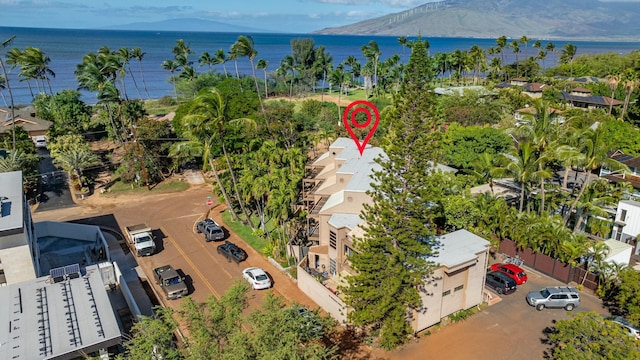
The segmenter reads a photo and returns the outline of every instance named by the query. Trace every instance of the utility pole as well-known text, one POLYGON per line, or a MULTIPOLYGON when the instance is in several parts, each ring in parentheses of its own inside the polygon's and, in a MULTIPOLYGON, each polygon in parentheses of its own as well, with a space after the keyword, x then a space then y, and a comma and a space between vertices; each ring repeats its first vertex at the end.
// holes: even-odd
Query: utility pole
POLYGON ((135 125, 132 125, 132 132, 134 137, 134 141, 136 144, 137 151, 141 166, 142 170, 143 178, 145 182, 147 188, 150 192, 150 186, 146 169, 144 162, 144 158, 142 153, 140 144, 138 140, 136 129, 135 125))

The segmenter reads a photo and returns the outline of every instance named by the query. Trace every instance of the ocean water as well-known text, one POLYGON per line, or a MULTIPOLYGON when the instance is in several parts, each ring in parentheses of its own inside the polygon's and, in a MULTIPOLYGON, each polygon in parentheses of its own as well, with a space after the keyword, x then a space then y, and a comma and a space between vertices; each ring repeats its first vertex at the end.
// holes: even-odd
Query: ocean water
MULTIPOLYGON (((123 47, 129 48, 140 47, 145 54, 142 63, 145 81, 151 98, 157 98, 172 94, 172 86, 168 80, 170 73, 160 67, 164 60, 173 58, 172 49, 178 39, 183 39, 195 53, 191 58, 199 72, 208 71, 207 67, 198 68, 198 58, 205 50, 211 54, 222 47, 226 53, 240 35, 252 35, 258 54, 255 61, 262 58, 268 61, 267 72, 275 71, 284 56, 291 53, 291 40, 298 38, 313 38, 316 46, 323 45, 332 56, 334 65, 340 63, 351 54, 364 63, 361 47, 373 40, 377 42, 381 51, 380 59, 384 60, 394 54, 400 55, 402 63, 408 61, 411 49, 403 48, 398 42, 398 36, 365 36, 304 34, 224 33, 157 31, 81 30, 0 27, 0 41, 17 36, 8 48, 0 49, 0 55, 5 59, 6 52, 13 47, 23 49, 28 46, 39 48, 51 59, 49 66, 56 76, 50 80, 53 90, 76 89, 78 85, 73 73, 85 54, 95 52, 104 45, 113 51, 123 47)), ((429 42, 431 54, 461 50, 467 50, 475 44, 486 50, 496 45, 495 39, 465 38, 431 38, 424 36, 429 42)), ((593 42, 571 41, 577 48, 577 54, 611 52, 625 54, 640 48, 640 44, 633 42, 593 42)), ((32 102, 26 82, 19 82, 16 69, 8 72, 16 104, 32 102)), ((554 41, 557 54, 547 54, 545 66, 555 65, 558 54, 567 41, 554 41)), ((246 75, 252 74, 248 59, 242 57, 237 63, 239 72, 246 75)), ((130 67, 140 88, 142 88, 138 61, 132 60, 130 67)), ((527 48, 521 46, 520 58, 534 55, 537 50, 531 48, 532 40, 527 48)), ((138 97, 130 78, 126 85, 129 97, 138 97)), ((89 103, 96 103, 95 94, 83 92, 83 99, 89 103)), ((235 63, 231 61, 226 63, 227 72, 235 75, 235 63)), ((509 51, 505 51, 505 61, 512 62, 515 56, 509 51)), ((223 73, 223 65, 217 65, 213 68, 218 72, 223 73)), ((263 77, 263 70, 257 70, 257 75, 263 77)), ((543 47, 548 41, 542 40, 543 47)))

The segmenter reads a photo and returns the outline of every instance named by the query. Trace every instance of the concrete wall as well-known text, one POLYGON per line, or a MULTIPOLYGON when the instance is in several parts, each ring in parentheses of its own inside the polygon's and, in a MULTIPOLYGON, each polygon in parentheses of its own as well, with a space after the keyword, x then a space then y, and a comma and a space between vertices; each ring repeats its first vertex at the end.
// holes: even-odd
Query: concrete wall
POLYGON ((346 304, 336 295, 331 292, 323 285, 312 276, 305 271, 302 267, 298 266, 297 271, 297 282, 299 289, 312 299, 325 311, 342 324, 346 324, 347 317, 346 304))
POLYGON ((633 201, 621 201, 618 205, 616 216, 616 221, 622 221, 621 219, 622 211, 626 209, 627 213, 624 222, 626 224, 622 230, 622 235, 619 241, 625 242, 628 237, 635 237, 640 235, 640 203, 633 201))
POLYGON ((77 240, 91 242, 96 242, 96 239, 104 241, 100 233, 99 227, 90 225, 76 224, 72 224, 61 222, 44 221, 42 222, 38 222, 34 224, 36 233, 38 237, 51 236, 60 237, 77 240))

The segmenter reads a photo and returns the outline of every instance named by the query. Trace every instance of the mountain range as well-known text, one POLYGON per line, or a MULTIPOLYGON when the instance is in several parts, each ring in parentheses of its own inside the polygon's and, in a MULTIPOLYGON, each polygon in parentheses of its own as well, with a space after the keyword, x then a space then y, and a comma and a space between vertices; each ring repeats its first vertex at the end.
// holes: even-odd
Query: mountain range
POLYGON ((371 19, 340 27, 327 28, 313 32, 320 34, 386 35, 403 36, 448 37, 461 37, 496 38, 504 35, 511 38, 518 38, 524 35, 530 38, 545 39, 626 41, 640 41, 640 3, 619 1, 607 2, 595 0, 544 0, 540 1, 522 0, 444 0, 424 4, 408 10, 371 19))

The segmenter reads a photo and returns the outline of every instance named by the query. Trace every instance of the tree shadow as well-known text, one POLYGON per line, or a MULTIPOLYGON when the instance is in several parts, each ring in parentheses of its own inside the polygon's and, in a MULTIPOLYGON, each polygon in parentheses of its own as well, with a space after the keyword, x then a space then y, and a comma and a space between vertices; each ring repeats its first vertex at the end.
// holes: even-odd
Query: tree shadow
POLYGON ((151 233, 155 243, 156 247, 156 253, 160 253, 164 248, 164 239, 168 237, 165 235, 161 229, 153 229, 151 233))
POLYGON ((384 360, 384 358, 377 357, 373 355, 371 350, 364 344, 365 336, 361 333, 359 333, 355 327, 347 325, 346 327, 329 335, 325 340, 325 345, 328 347, 336 347, 336 352, 340 355, 342 359, 367 360, 384 360))

